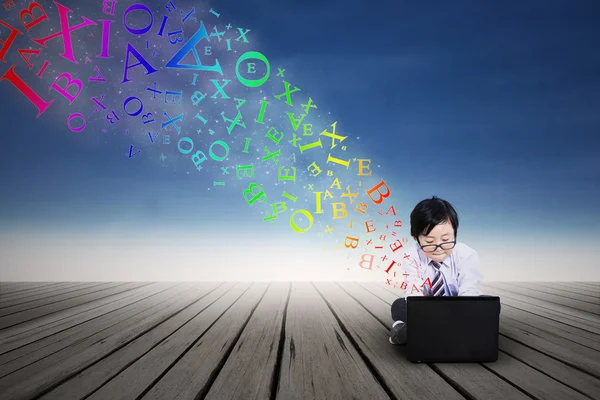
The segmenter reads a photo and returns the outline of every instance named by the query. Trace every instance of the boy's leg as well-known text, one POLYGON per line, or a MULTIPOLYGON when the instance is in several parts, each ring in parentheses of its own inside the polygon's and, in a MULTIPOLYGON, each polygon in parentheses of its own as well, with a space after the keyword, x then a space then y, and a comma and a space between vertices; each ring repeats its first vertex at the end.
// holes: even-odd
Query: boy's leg
POLYGON ((395 344, 402 344, 406 343, 406 325, 407 313, 406 298, 402 297, 394 301, 391 308, 391 313, 393 321, 392 329, 390 331, 390 335, 389 339, 390 343, 395 344))
POLYGON ((405 297, 401 297, 396 300, 392 303, 391 310, 392 320, 395 321, 401 320, 400 321, 406 322, 407 313, 406 308, 406 299, 405 297))

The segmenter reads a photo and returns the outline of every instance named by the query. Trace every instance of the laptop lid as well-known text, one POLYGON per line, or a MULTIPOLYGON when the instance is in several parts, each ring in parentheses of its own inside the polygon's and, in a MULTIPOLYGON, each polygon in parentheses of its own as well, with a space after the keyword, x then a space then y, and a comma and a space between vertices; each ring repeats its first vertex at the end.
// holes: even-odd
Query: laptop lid
POLYGON ((407 296, 407 358, 414 362, 487 362, 496 361, 498 357, 498 338, 499 332, 500 298, 496 296, 407 296))

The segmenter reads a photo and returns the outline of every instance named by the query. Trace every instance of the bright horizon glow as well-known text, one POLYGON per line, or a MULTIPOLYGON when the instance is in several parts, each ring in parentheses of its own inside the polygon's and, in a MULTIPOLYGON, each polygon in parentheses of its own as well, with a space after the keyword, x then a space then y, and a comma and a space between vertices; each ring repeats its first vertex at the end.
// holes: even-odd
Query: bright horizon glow
MULTIPOLYGON (((324 253, 317 244, 295 243, 287 238, 273 239, 241 235, 226 242, 214 236, 201 240, 189 232, 165 229, 140 232, 116 229, 99 232, 44 232, 18 231, 0 234, 0 252, 3 266, 2 281, 377 281, 385 283, 385 272, 381 269, 368 270, 348 265, 346 260, 347 250, 334 252, 329 245, 324 253)), ((504 240, 501 247, 491 248, 473 241, 464 242, 478 251, 482 265, 484 282, 509 281, 600 281, 600 271, 584 261, 586 244, 566 246, 570 251, 555 251, 538 254, 514 240, 504 240)))

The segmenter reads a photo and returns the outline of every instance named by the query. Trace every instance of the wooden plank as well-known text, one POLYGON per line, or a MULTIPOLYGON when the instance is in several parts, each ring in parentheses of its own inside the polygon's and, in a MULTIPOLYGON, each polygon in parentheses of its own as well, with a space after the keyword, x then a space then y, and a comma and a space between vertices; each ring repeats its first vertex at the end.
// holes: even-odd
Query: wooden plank
POLYGON ((235 350, 230 354, 215 381, 211 386, 204 400, 238 399, 253 400, 270 399, 273 385, 277 383, 278 370, 276 373, 280 345, 283 346, 282 333, 285 311, 289 297, 291 287, 289 283, 278 283, 272 283, 264 297, 252 315, 235 346, 235 350))
POLYGON ((41 306, 33 309, 1 317, 0 318, 0 329, 4 329, 25 322, 50 314, 83 304, 87 303, 119 293, 131 290, 144 284, 145 283, 124 283, 112 287, 108 287, 103 290, 97 291, 70 299, 63 300, 59 302, 41 306))
POLYGON ((0 304, 4 305, 8 301, 12 301, 20 299, 28 299, 29 297, 36 296, 42 294, 46 294, 59 291, 71 287, 75 287, 85 285, 93 282, 57 282, 54 284, 50 285, 39 288, 31 289, 26 291, 18 292, 0 296, 0 304))
POLYGON ((0 282, 0 295, 5 296, 3 295, 15 294, 21 292, 29 291, 58 284, 61 282, 40 282, 30 283, 18 282, 14 283, 0 282))
POLYGON ((559 311, 549 308, 544 307, 531 303, 526 303, 532 299, 525 296, 517 295, 498 289, 486 288, 486 293, 492 295, 499 296, 501 300, 501 305, 507 305, 514 308, 558 321, 568 325, 576 327, 590 332, 596 334, 600 334, 600 322, 596 323, 579 317, 571 315, 564 311, 559 311), (515 296, 515 299, 509 296, 515 296))
MULTIPOLYGON (((514 399, 529 399, 531 398, 520 391, 500 377, 493 373, 481 363, 431 363, 432 368, 464 393, 468 393, 469 398, 486 400, 489 399, 499 400, 514 399)), ((386 288, 384 284, 372 283, 360 283, 359 285, 370 292, 378 295, 378 297, 383 298, 389 311, 391 315, 391 304, 397 299, 397 295, 386 288)), ((502 360, 502 364, 511 364, 515 361, 510 357, 502 360)), ((391 328, 392 319, 390 314, 386 327, 391 328)))
POLYGON ((34 353, 25 360, 19 360, 17 364, 34 362, 29 358, 34 357, 40 358, 64 348, 75 341, 79 341, 113 325, 119 321, 141 312, 156 302, 155 296, 172 296, 180 291, 179 287, 175 289, 176 284, 172 282, 152 286, 152 288, 138 293, 134 296, 122 300, 101 309, 103 313, 73 326, 59 326, 52 330, 45 330, 38 336, 44 336, 38 339, 29 332, 1 347, 0 364, 0 377, 6 375, 2 373, 8 363, 29 354, 34 353))
POLYGON ((34 301, 3 308, 0 311, 0 317, 18 313, 19 312, 30 310, 38 307, 44 305, 52 304, 56 302, 73 298, 86 294, 112 287, 118 286, 118 283, 110 282, 103 283, 94 282, 85 284, 81 289, 56 295, 46 299, 39 299, 34 301))
POLYGON ((390 397, 382 387, 345 334, 325 302, 310 283, 293 283, 287 311, 283 357, 281 363, 280 379, 277 391, 277 399, 292 399, 325 398, 330 399, 371 398, 384 399, 390 397))
POLYGON ((544 300, 553 303, 558 304, 593 314, 595 314, 597 319, 600 320, 600 305, 596 305, 585 302, 564 297, 548 292, 534 291, 528 288, 523 288, 513 284, 497 283, 492 284, 488 284, 488 286, 505 289, 505 290, 544 300))
MULTIPOLYGON (((54 399, 56 400, 85 398, 101 387, 154 348, 160 343, 171 336, 175 332, 224 295, 236 284, 232 283, 224 283, 216 287, 196 302, 170 319, 165 321, 145 334, 130 342, 126 346, 111 354, 89 367, 81 371, 40 398, 46 400, 54 399)), ((230 304, 235 298, 224 299, 224 304, 230 304)))
POLYGON ((565 292, 571 293, 584 294, 588 296, 591 296, 597 299, 600 299, 600 289, 598 290, 591 289, 578 287, 567 283, 561 282, 551 282, 545 283, 539 283, 539 284, 546 287, 551 286, 561 290, 565 292))
POLYGON ((17 292, 4 295, 0 295, 0 308, 4 305, 6 301, 10 301, 18 299, 23 299, 32 296, 45 293, 49 293, 60 290, 67 287, 71 287, 84 284, 86 282, 57 282, 57 283, 42 287, 17 292))
POLYGON ((505 305, 503 305, 501 313, 503 316, 546 331, 551 332, 564 339, 577 343, 594 350, 600 351, 600 335, 565 324, 561 322, 546 318, 505 305))
MULTIPOLYGON (((197 340, 198 344, 189 347, 183 356, 168 371, 142 398, 147 399, 163 399, 168 398, 174 400, 198 398, 203 398, 214 380, 214 376, 219 370, 236 345, 239 349, 245 343, 238 340, 257 307, 268 294, 268 301, 279 303, 280 298, 285 298, 289 288, 279 285, 274 286, 265 282, 254 283, 254 284, 231 308, 227 310, 205 334, 197 340)), ((261 341, 260 346, 267 347, 267 341, 261 341)))
POLYGON ((140 336, 195 302, 206 293, 206 285, 200 285, 200 289, 189 290, 199 285, 183 284, 181 285, 188 288, 184 293, 154 307, 133 319, 125 321, 117 327, 111 334, 101 333, 28 366, 0 379, 0 392, 4 395, 3 400, 22 399, 28 399, 39 395, 113 352, 140 336))
MULTIPOLYGON (((500 335, 499 340, 499 346, 501 351, 562 383, 575 391, 582 393, 594 399, 600 397, 600 379, 595 378, 586 373, 572 367, 527 346, 521 344, 507 337, 500 335)), ((571 398, 569 396, 560 398, 562 399, 571 398)), ((488 366, 493 363, 489 363, 488 366)))
POLYGON ((573 282, 562 282, 562 284, 576 289, 581 290, 591 291, 592 293, 596 293, 600 291, 600 287, 596 287, 581 283, 573 282))
POLYGON ((501 315, 500 320, 500 333, 510 338, 535 349, 544 354, 554 357, 571 366, 586 372, 598 379, 600 376, 600 352, 562 338, 560 335, 548 330, 537 328, 516 320, 510 319, 501 315))
POLYGON ((80 321, 85 321, 88 314, 93 318, 96 309, 106 306, 125 298, 135 295, 141 291, 150 290, 151 287, 159 283, 145 283, 140 286, 124 292, 119 293, 84 304, 38 318, 0 331, 0 344, 10 340, 30 334, 33 336, 44 332, 62 324, 67 324, 71 321, 76 324, 80 321))
POLYGON ((574 283, 580 283, 578 284, 586 285, 593 288, 600 288, 600 282, 585 282, 577 281, 574 283))
POLYGON ((175 297, 182 291, 182 286, 174 286, 143 301, 131 304, 109 313, 102 317, 63 331, 6 353, 0 356, 0 378, 41 359, 85 340, 99 334, 107 335, 114 331, 121 322, 137 318, 152 307, 157 305, 161 307, 163 303, 175 297))
MULTIPOLYGON (((234 325, 226 327, 227 333, 221 338, 215 339, 210 333, 214 327, 214 323, 221 320, 230 308, 237 305, 236 309, 254 306, 265 289, 265 284, 238 283, 225 294, 200 312, 174 333, 166 340, 161 342, 149 352, 145 354, 134 363, 90 396, 88 400, 109 398, 113 400, 139 398, 175 363, 192 347, 199 347, 209 352, 198 361, 205 364, 212 371, 215 366, 213 362, 215 358, 220 359, 223 355, 223 349, 231 339, 229 335, 236 334, 242 321, 225 318, 234 325)), ((168 397, 173 400, 177 393, 172 393, 168 397)), ((193 378, 199 380, 203 379, 201 374, 193 378)))
MULTIPOLYGON (((502 289, 504 294, 502 295, 520 299, 524 302, 538 305, 542 307, 564 312, 587 320, 595 323, 600 322, 600 315, 566 304, 570 302, 574 302, 574 300, 562 299, 563 300, 562 304, 557 296, 552 297, 550 294, 543 294, 538 292, 534 292, 505 284, 496 282, 492 284, 488 283, 480 285, 482 289, 488 288, 495 289, 502 289)), ((588 304, 589 308, 593 306, 588 304)))
POLYGON ((4 301, 0 301, 0 316, 6 315, 25 310, 37 307, 41 304, 49 304, 63 299, 72 295, 74 297, 79 294, 89 292, 89 289, 103 285, 101 282, 91 282, 89 283, 77 283, 69 285, 56 289, 49 293, 42 293, 36 292, 22 298, 12 299, 8 299, 4 301))
MULTIPOLYGON (((531 398, 549 400, 589 400, 588 397, 573 389, 549 377, 543 373, 525 364, 500 351, 497 362, 483 364, 504 380, 509 382, 523 392, 520 396, 527 399, 531 398)), ((487 380, 479 378, 465 380, 465 390, 470 392, 476 390, 487 390, 498 398, 513 399, 512 395, 508 395, 502 398, 502 392, 493 392, 496 390, 502 390, 499 387, 493 388, 487 380)), ((463 374, 471 374, 471 369, 475 369, 476 364, 464 363, 458 368, 453 370, 449 375, 450 379, 463 378, 463 374)), ((486 396, 480 399, 485 399, 490 398, 486 396)))
POLYGON ((388 338, 390 326, 390 305, 355 283, 326 283, 316 282, 314 285, 339 319, 341 324, 353 339, 354 344, 358 347, 380 380, 395 398, 424 399, 465 399, 462 395, 432 369, 427 364, 413 363, 406 359, 406 346, 394 346, 389 343, 388 338))
POLYGON ((520 282, 515 282, 510 284, 518 287, 532 290, 536 292, 553 294, 554 295, 565 298, 584 302, 600 306, 600 296, 589 296, 585 294, 581 293, 574 293, 565 291, 560 289, 555 286, 549 285, 544 285, 536 283, 520 282))

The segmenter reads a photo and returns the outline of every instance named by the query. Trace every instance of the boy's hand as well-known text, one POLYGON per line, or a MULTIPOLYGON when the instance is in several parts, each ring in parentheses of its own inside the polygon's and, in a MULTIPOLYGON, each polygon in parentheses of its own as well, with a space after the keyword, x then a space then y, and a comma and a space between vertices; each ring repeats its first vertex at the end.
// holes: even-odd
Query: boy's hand
POLYGON ((422 292, 424 296, 432 296, 432 292, 431 288, 427 285, 424 285, 422 289, 422 292))

